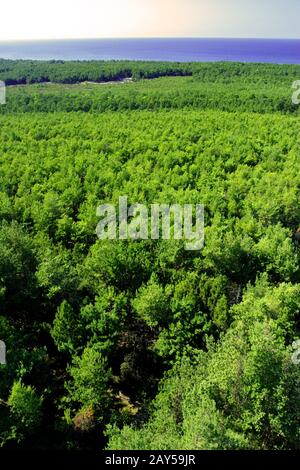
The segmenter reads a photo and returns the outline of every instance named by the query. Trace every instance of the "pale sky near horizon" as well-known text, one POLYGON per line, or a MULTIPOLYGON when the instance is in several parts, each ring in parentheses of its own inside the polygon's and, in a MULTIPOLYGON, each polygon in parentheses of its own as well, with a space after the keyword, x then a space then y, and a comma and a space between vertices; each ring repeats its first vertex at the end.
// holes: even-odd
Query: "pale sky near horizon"
POLYGON ((49 39, 72 38, 151 37, 233 37, 300 38, 300 0, 51 0, 47 1, 39 0, 14 0, 0 5, 1 22, 0 27, 0 40, 49 39))

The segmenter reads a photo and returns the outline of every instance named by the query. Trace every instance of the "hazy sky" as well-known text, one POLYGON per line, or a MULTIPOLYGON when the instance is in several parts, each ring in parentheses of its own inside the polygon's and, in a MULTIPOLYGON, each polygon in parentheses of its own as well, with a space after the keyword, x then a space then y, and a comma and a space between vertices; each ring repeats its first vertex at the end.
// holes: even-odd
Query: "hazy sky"
POLYGON ((8 2, 2 0, 0 7, 0 40, 21 39, 121 37, 181 37, 275 37, 300 38, 300 0, 46 0, 13 0, 8 2))

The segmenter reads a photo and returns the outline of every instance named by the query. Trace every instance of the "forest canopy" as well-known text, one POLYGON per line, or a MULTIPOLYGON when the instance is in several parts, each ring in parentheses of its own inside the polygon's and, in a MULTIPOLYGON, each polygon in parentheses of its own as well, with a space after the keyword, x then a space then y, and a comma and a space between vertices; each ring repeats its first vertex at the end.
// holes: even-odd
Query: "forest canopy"
POLYGON ((295 235, 300 224, 300 132, 299 107, 292 103, 292 82, 300 78, 300 67, 250 64, 176 64, 129 62, 41 62, 0 60, 0 78, 8 85, 6 106, 0 106, 0 338, 7 346, 7 365, 0 365, 0 446, 5 448, 98 449, 299 449, 300 367, 292 362, 293 342, 299 338, 300 287, 299 242, 295 235), (98 240, 96 234, 98 204, 115 203, 125 194, 131 203, 201 204, 205 206, 205 247, 199 252, 187 252, 182 241, 156 240, 98 240), (83 81, 119 81, 132 76, 131 82, 100 85, 83 81))

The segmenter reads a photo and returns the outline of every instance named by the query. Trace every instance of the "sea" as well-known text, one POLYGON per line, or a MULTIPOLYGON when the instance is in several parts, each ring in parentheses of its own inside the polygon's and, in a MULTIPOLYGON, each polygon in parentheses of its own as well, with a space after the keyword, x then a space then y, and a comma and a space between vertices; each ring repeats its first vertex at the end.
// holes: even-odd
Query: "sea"
POLYGON ((33 41, 26 41, 0 42, 0 58, 9 59, 61 60, 143 60, 148 61, 203 62, 224 61, 255 62, 285 64, 300 64, 300 39, 257 39, 183 38, 164 38, 138 39, 96 39, 33 41))

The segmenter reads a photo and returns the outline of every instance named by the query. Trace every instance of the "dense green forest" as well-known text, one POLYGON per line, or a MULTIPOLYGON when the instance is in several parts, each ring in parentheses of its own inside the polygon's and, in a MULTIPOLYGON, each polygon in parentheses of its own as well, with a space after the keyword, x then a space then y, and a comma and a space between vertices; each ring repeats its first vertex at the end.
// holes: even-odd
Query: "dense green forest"
POLYGON ((261 113, 279 112, 299 115, 299 107, 294 105, 291 100, 292 84, 299 76, 299 66, 293 65, 281 66, 277 65, 221 63, 203 64, 176 64, 128 62, 112 62, 104 63, 92 62, 58 63, 20 62, 11 62, 11 70, 5 72, 6 68, 0 63, 0 77, 8 85, 12 83, 35 83, 29 86, 8 86, 8 98, 6 107, 0 107, 0 113, 23 112, 50 112, 61 111, 68 112, 77 111, 98 113, 108 111, 178 109, 186 108, 193 109, 217 109, 221 111, 251 111, 261 113), (35 81, 27 78, 28 70, 36 73, 35 81), (64 77, 52 76, 49 71, 57 74, 62 66, 64 77), (122 78, 133 78, 134 83, 122 82, 122 78), (94 70, 95 76, 87 75, 94 70), (161 77, 154 80, 148 80, 155 77, 161 77), (110 69, 117 69, 113 74, 110 69))
POLYGON ((7 365, 0 365, 0 446, 5 448, 98 449, 300 449, 300 366, 292 363, 293 341, 300 339, 300 254, 296 232, 300 224, 300 107, 292 104, 292 82, 300 78, 300 67, 256 64, 174 64, 130 62, 40 62, 0 60, 0 79, 13 86, 7 88, 7 104, 0 109, 0 337, 7 345, 7 365), (183 241, 161 240, 120 241, 96 239, 97 207, 105 202, 116 204, 122 195, 127 195, 130 203, 205 204, 205 248, 197 252, 185 251, 183 241), (115 84, 97 84, 80 82, 117 80, 115 84), (120 83, 125 78, 133 77, 133 81, 120 83))
POLYGON ((131 77, 136 80, 156 78, 166 76, 197 76, 207 81, 219 80, 223 82, 234 79, 240 79, 245 82, 253 81, 257 83, 282 83, 288 79, 293 81, 299 69, 299 65, 288 65, 280 66, 272 64, 256 64, 220 62, 212 63, 192 63, 145 61, 64 61, 58 60, 46 61, 14 60, 0 59, 0 70, 1 80, 5 81, 7 85, 27 84, 49 82, 72 84, 87 81, 101 82, 116 81, 131 77))

